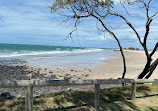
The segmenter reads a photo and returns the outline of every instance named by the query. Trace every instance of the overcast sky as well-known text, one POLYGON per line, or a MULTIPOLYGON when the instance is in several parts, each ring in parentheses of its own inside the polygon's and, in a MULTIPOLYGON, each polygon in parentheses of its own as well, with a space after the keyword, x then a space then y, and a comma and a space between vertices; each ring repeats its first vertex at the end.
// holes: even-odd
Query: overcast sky
MULTIPOLYGON (((96 27, 96 22, 94 19, 90 18, 84 21, 80 25, 78 28, 78 33, 73 33, 73 40, 65 40, 68 34, 72 30, 72 26, 69 27, 65 24, 60 25, 61 17, 50 13, 50 9, 48 7, 52 2, 54 0, 0 0, 0 18, 1 16, 0 23, 0 43, 26 44, 48 45, 67 46, 74 46, 91 47, 112 48, 116 48, 117 44, 115 40, 107 33, 101 35, 97 33, 99 33, 96 27)), ((137 38, 131 29, 122 21, 117 18, 109 18, 110 22, 116 24, 120 27, 114 31, 121 41, 122 47, 141 47, 138 42, 137 38)), ((136 28, 142 37, 143 37, 145 29, 144 27, 146 18, 145 17, 145 13, 143 9, 139 10, 135 7, 129 7, 129 12, 136 15, 128 17, 129 21, 133 23, 135 28, 136 28)), ((152 49, 158 40, 158 20, 156 17, 153 23, 152 22, 151 30, 148 41, 148 49, 152 49)), ((150 12, 153 13, 157 10, 158 0, 153 0, 150 12)), ((120 10, 121 9, 117 2, 115 2, 116 9, 120 10)), ((112 26, 116 28, 115 25, 112 26)))

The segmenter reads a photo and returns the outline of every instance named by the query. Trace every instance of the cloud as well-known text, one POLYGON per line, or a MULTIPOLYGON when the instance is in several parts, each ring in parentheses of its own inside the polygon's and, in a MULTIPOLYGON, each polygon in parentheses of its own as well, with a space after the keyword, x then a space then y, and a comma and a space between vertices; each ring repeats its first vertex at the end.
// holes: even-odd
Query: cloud
POLYGON ((107 38, 106 36, 100 36, 99 39, 104 40, 108 39, 107 38))
MULTIPOLYGON (((4 43, 12 43, 43 44, 48 45, 46 44, 53 45, 68 45, 72 43, 72 41, 71 40, 65 41, 64 40, 71 31, 72 31, 73 27, 64 25, 59 25, 58 21, 62 21, 62 17, 58 16, 59 15, 50 14, 50 10, 47 6, 53 1, 45 0, 13 0, 11 1, 5 0, 1 1, 0 2, 0 15, 3 19, 0 23, 1 42, 4 43)), ((96 28, 96 20, 92 18, 88 18, 83 21, 78 27, 78 32, 76 32, 73 35, 75 41, 78 45, 76 37, 77 33, 78 33, 78 39, 83 46, 92 47, 110 47, 112 46, 117 47, 117 43, 113 37, 108 34, 108 32, 105 33, 105 38, 104 35, 99 35, 100 31, 96 28)), ((119 18, 109 17, 108 21, 110 22, 113 27, 119 26, 120 27, 114 30, 113 30, 123 45, 127 47, 134 44, 137 48, 138 40, 134 32, 121 20, 119 18)), ((137 10, 137 8, 128 7, 130 13, 136 13, 136 15, 134 16, 128 16, 127 19, 134 24, 134 26, 142 37, 144 36, 145 27, 144 26, 146 18, 145 18, 144 14, 144 10, 137 10), (136 16, 138 14, 141 16, 136 16)), ((151 27, 151 31, 148 39, 150 43, 150 47, 154 46, 155 42, 157 39, 158 31, 157 33, 158 27, 157 28, 158 21, 154 22, 153 23, 151 27)), ((124 10, 118 3, 115 7, 118 11, 123 12, 124 10)), ((157 7, 153 4, 152 3, 153 7, 157 7)), ((152 10, 156 10, 157 8, 156 9, 152 9, 152 10)), ((121 14, 125 15, 125 13, 121 14)))

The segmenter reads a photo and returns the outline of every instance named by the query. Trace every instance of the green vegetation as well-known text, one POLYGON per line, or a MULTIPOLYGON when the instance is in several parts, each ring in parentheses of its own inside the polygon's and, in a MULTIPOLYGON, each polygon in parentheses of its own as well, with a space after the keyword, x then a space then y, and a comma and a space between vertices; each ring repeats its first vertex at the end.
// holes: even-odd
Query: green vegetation
MULTIPOLYGON (((137 88, 137 92, 136 94, 137 98, 134 100, 129 100, 131 89, 130 85, 124 88, 117 88, 103 89, 101 90, 100 103, 100 107, 97 109, 100 111, 149 111, 156 111, 158 108, 158 85, 155 84, 151 85, 144 85, 140 84, 137 88)), ((47 111, 66 111, 64 110, 71 111, 96 111, 96 110, 93 106, 93 97, 94 93, 92 89, 88 91, 70 91, 53 94, 44 95, 39 97, 35 97, 34 100, 34 111, 38 111, 42 110, 47 111)), ((0 100, 0 111, 23 111, 24 109, 24 98, 18 98, 20 99, 6 100, 0 100)))
POLYGON ((130 50, 135 50, 135 48, 131 47, 127 48, 130 50))
MULTIPOLYGON (((139 50, 139 48, 137 48, 129 47, 128 50, 139 50)), ((126 49, 128 48, 123 48, 126 49)))

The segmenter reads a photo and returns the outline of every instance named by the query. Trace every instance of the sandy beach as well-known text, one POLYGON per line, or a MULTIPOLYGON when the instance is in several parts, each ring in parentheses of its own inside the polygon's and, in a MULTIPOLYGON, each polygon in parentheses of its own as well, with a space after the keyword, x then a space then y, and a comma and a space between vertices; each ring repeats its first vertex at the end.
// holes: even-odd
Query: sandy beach
MULTIPOLYGON (((116 58, 106 60, 102 60, 104 64, 100 65, 99 65, 94 68, 82 68, 75 65, 72 67, 58 68, 60 67, 43 67, 36 65, 30 64, 24 61, 17 60, 7 61, 1 61, 1 80, 19 80, 24 79, 22 80, 35 79, 54 79, 58 80, 69 79, 108 79, 112 78, 114 79, 121 78, 123 71, 123 66, 122 59, 121 55, 119 51, 115 51, 117 52, 111 55, 112 56, 116 58), (18 63, 22 64, 24 65, 17 66, 18 63)), ((124 51, 126 59, 127 72, 125 78, 138 78, 136 77, 140 74, 144 67, 146 62, 146 58, 144 52, 145 51, 125 50, 124 51)), ((158 75, 158 69, 157 67, 153 74, 150 78, 152 79, 154 78, 158 78, 157 73, 158 75)), ((157 51, 153 57, 153 62, 158 57, 158 53, 157 51)))
MULTIPOLYGON (((95 79, 110 79, 110 78, 114 79, 121 78, 123 70, 123 65, 121 56, 119 52, 116 53, 111 56, 113 56, 117 59, 104 60, 104 64, 102 65, 97 66, 96 68, 90 69, 82 68, 78 68, 74 66, 74 67, 69 69, 51 68, 43 69, 45 68, 40 68, 40 74, 44 74, 48 78, 55 74, 57 80, 58 79, 95 79)), ((146 58, 144 52, 144 51, 126 50, 123 52, 125 53, 127 68, 127 72, 125 78, 129 78, 136 79, 139 74, 140 74, 144 67, 146 62, 146 58)), ((153 74, 150 78, 152 79, 154 78, 158 78, 157 73, 158 75, 158 69, 157 67, 153 74)), ((158 57, 158 53, 157 51, 153 57, 153 62, 158 57)), ((31 73, 30 76, 31 78, 31 73)))
MULTIPOLYGON (((65 68, 56 68, 58 67, 53 68, 49 68, 45 67, 46 68, 36 66, 29 64, 24 61, 8 61, 10 65, 4 63, 7 61, 3 62, 1 60, 0 71, 1 76, 0 80, 26 80, 41 79, 39 80, 46 79, 62 80, 65 79, 73 79, 77 80, 82 79, 111 79, 109 78, 115 79, 119 78, 122 76, 123 68, 121 56, 119 52, 116 53, 111 56, 114 56, 115 58, 116 59, 104 60, 104 64, 100 65, 95 68, 90 69, 84 68, 73 67, 64 69, 65 68), (19 62, 24 65, 18 66, 15 64, 19 64, 19 62), (15 65, 12 64, 13 62, 15 65)), ((136 78, 140 74, 144 67, 146 60, 145 56, 143 51, 124 50, 125 53, 127 65, 127 72, 125 77, 128 78, 136 78)), ((92 88, 95 86, 86 86, 80 85, 82 86, 74 86, 46 87, 40 87, 34 88, 34 96, 38 96, 42 94, 51 93, 57 93, 62 91, 79 90, 87 90, 92 88)), ((24 97, 25 95, 25 88, 11 88, 13 89, 6 88, 2 89, 1 87, 0 92, 10 92, 12 96, 20 97, 24 97)), ((151 77, 151 79, 158 79, 157 75, 158 73, 158 68, 156 68, 156 69, 151 77)), ((105 88, 114 87, 120 86, 120 84, 116 85, 102 85, 101 88, 105 88)), ((158 52, 156 52, 153 58, 154 61, 158 56, 158 52)))
MULTIPOLYGON (((128 50, 124 50, 125 55, 126 59, 127 72, 125 78, 133 78, 131 79, 138 78, 136 77, 140 74, 144 67, 146 62, 146 57, 144 51, 128 50)), ((119 59, 114 59, 106 61, 104 61, 108 63, 104 65, 102 65, 100 66, 95 69, 94 70, 94 71, 102 73, 103 76, 99 77, 102 78, 120 78, 122 75, 123 69, 123 65, 120 53, 117 53, 112 56, 119 57, 119 59)), ((157 73, 158 75, 158 69, 157 67, 153 74, 150 78, 150 79, 157 78, 158 78, 157 73)), ((158 57, 158 53, 157 51, 153 57, 153 61, 157 59, 158 57)))

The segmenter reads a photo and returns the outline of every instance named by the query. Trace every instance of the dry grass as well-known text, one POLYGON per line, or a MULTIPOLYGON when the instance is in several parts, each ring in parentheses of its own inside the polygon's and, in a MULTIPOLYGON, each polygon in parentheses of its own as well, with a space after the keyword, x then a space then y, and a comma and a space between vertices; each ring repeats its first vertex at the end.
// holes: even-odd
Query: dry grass
MULTIPOLYGON (((55 94, 44 95, 39 97, 35 97, 34 100, 34 110, 37 111, 97 111, 95 110, 104 111, 157 111, 158 109, 158 85, 154 84, 155 85, 138 85, 137 90, 137 98, 134 100, 129 100, 131 90, 132 89, 128 86, 124 88, 115 88, 105 89, 101 90, 100 103, 100 107, 96 110, 93 106, 93 98, 94 92, 93 90, 87 91, 75 91, 63 92, 55 94)), ((24 98, 20 98, 16 99, 16 98, 12 100, 0 100, 0 111, 23 111, 24 109, 24 98)))

